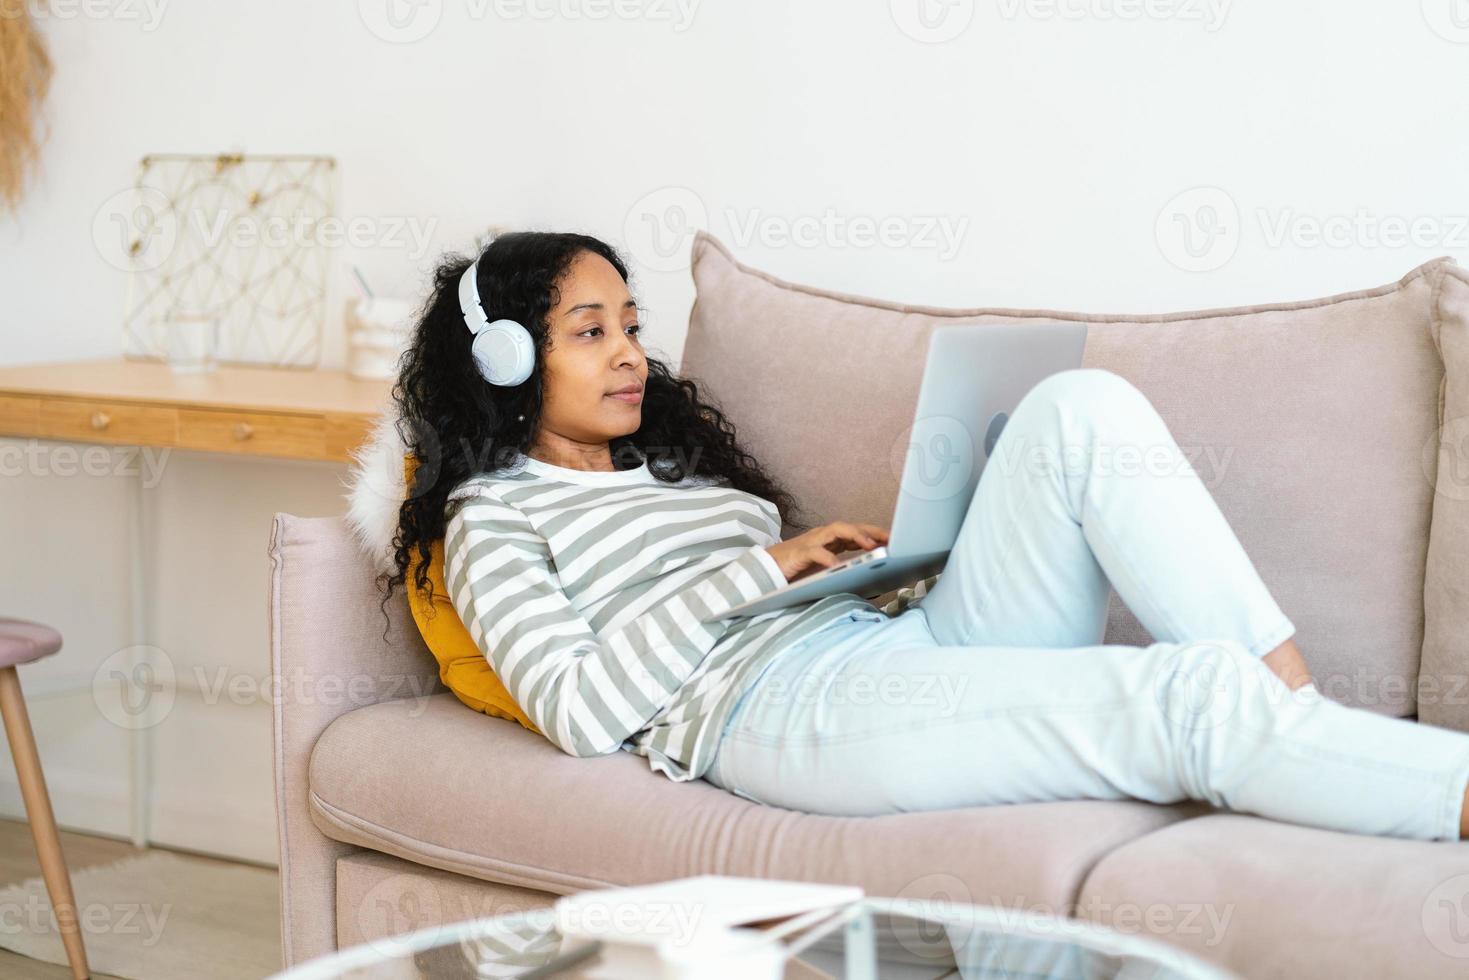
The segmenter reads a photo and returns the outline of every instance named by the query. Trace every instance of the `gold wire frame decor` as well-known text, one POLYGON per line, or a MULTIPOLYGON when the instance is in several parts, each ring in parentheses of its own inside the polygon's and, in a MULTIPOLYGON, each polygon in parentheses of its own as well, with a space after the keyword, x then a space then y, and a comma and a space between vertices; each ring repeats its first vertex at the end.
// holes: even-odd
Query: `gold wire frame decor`
POLYGON ((217 363, 311 369, 318 365, 327 310, 327 291, 336 217, 336 163, 333 157, 300 155, 156 154, 141 159, 126 217, 128 274, 124 318, 124 357, 140 360, 167 359, 169 317, 210 317, 218 320, 217 363))

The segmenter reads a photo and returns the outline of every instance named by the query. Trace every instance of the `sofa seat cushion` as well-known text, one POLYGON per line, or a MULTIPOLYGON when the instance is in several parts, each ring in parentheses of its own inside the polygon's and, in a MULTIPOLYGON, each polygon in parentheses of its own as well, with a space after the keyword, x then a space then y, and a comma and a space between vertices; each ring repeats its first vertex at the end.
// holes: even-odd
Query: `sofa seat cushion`
POLYGON ((309 762, 312 821, 331 838, 480 879, 563 894, 590 888, 647 883, 704 873, 860 884, 872 895, 954 900, 1068 914, 1080 884, 1095 863, 1114 848, 1171 823, 1215 811, 1207 804, 1188 802, 1169 807, 1134 801, 1068 801, 854 818, 821 816, 752 803, 702 780, 675 784, 626 751, 588 759, 573 758, 519 725, 469 710, 449 692, 358 708, 335 719, 318 739, 309 762))
POLYGON ((1078 917, 1130 933, 1143 933, 1181 948, 1245 977, 1314 977, 1353 978, 1469 976, 1469 842, 1431 842, 1357 835, 1223 811, 1176 823, 1110 851, 1089 873, 1080 892, 1078 917))

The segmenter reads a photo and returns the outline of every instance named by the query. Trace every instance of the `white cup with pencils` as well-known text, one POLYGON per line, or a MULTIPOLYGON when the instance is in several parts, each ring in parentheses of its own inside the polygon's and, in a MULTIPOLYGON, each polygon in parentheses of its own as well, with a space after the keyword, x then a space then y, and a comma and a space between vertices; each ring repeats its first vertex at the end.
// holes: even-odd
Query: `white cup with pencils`
POLYGON ((353 266, 353 272, 362 293, 348 298, 345 311, 348 346, 347 370, 350 377, 367 380, 390 380, 396 377, 399 360, 412 335, 414 308, 410 301, 376 296, 367 284, 360 271, 353 266))

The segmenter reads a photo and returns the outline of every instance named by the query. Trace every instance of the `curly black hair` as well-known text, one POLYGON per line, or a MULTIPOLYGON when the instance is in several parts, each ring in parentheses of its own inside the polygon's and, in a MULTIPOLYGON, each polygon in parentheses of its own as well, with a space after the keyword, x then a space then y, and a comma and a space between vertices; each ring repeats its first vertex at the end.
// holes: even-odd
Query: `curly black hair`
MULTIPOLYGON (((419 462, 400 508, 394 543, 394 570, 378 576, 384 614, 395 585, 404 584, 416 553, 419 558, 413 585, 431 600, 434 592, 428 576, 432 545, 444 537, 450 516, 448 496, 466 478, 505 467, 532 446, 542 403, 542 363, 549 346, 548 315, 559 302, 558 285, 574 261, 585 251, 601 255, 628 282, 628 269, 612 247, 593 237, 574 233, 523 231, 496 236, 480 254, 477 284, 487 319, 510 318, 526 326, 535 342, 536 361, 530 378, 510 388, 491 385, 479 375, 470 352, 471 339, 458 302, 458 282, 472 260, 461 256, 444 257, 435 269, 433 287, 421 310, 392 392, 404 444, 419 462)), ((615 464, 624 470, 648 460, 650 472, 661 482, 675 483, 689 476, 709 477, 774 503, 790 528, 808 529, 795 501, 737 442, 735 428, 718 406, 700 395, 698 380, 677 376, 665 363, 649 355, 639 429, 608 443, 615 464)))

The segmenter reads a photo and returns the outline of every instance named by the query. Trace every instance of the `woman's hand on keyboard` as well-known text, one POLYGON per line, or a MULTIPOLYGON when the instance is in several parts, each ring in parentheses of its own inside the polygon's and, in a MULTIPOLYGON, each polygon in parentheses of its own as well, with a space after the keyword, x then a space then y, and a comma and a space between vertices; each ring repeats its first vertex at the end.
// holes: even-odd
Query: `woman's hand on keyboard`
POLYGON ((811 530, 767 548, 789 582, 824 569, 838 563, 840 554, 853 549, 870 550, 888 542, 888 531, 871 523, 835 522, 811 530))

